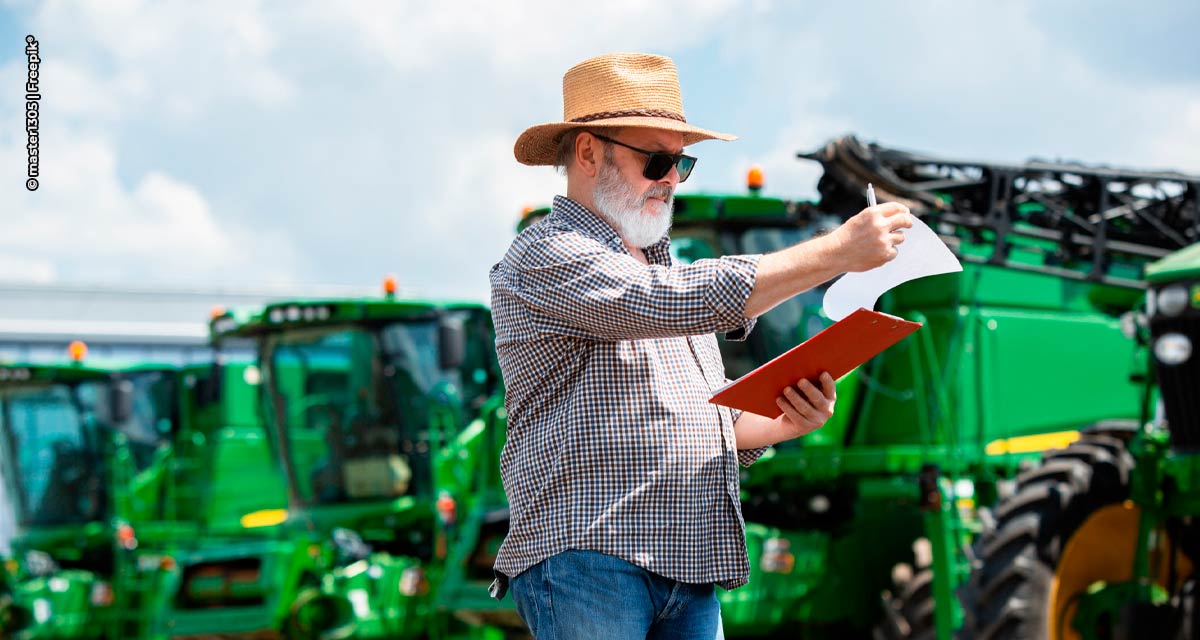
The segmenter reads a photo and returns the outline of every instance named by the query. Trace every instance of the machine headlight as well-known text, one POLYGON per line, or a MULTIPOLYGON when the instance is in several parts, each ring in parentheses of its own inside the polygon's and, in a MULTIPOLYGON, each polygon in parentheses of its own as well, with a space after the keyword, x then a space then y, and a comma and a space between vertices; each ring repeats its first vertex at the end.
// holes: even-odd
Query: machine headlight
POLYGON ((47 623, 51 617, 51 604, 49 600, 44 598, 39 598, 34 601, 32 610, 33 618, 39 625, 47 623))
POLYGON ((1122 334, 1127 338, 1132 340, 1137 339, 1142 330, 1148 329, 1148 319, 1146 314, 1138 311, 1128 311, 1119 316, 1119 323, 1122 334))
POLYGON ((1163 315, 1170 317, 1178 316, 1187 308, 1189 301, 1189 297, 1187 289, 1182 285, 1175 284, 1164 288, 1158 293, 1156 302, 1158 311, 1163 315))
POLYGON ((1156 340, 1154 346, 1154 352, 1159 361, 1166 365, 1178 365, 1184 363, 1190 358, 1192 351, 1192 342, 1187 336, 1180 333, 1171 332, 1163 335, 1156 340))
POLYGON ((25 564, 27 569, 30 574, 36 577, 45 577, 53 574, 60 569, 54 559, 46 552, 35 550, 30 550, 25 555, 25 564))
POLYGON ((409 567, 402 572, 398 587, 399 592, 403 595, 410 597, 427 594, 429 589, 429 584, 423 569, 419 567, 409 567))
POLYGON ((372 549, 357 532, 349 529, 338 527, 331 531, 333 544, 344 561, 358 561, 371 555, 372 549))
POLYGON ((93 606, 102 607, 107 607, 112 605, 114 601, 114 593, 110 584, 103 581, 96 581, 92 586, 89 596, 89 601, 93 606))

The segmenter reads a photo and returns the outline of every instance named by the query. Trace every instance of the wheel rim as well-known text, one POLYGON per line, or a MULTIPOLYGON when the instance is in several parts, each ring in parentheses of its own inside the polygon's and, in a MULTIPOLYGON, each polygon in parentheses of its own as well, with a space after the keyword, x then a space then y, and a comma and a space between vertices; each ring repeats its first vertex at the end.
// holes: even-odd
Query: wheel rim
MULTIPOLYGON (((1111 584, 1131 582, 1141 509, 1127 500, 1123 503, 1105 506, 1089 516, 1070 538, 1063 551, 1056 567, 1050 590, 1048 627, 1050 640, 1079 640, 1081 636, 1072 624, 1078 609, 1078 601, 1097 583, 1111 584)), ((1158 542, 1151 550, 1150 557, 1151 574, 1154 582, 1167 589, 1168 573, 1166 533, 1159 529, 1151 539, 1158 542)), ((1176 578, 1180 583, 1192 574, 1192 565, 1185 555, 1176 551, 1176 578)))

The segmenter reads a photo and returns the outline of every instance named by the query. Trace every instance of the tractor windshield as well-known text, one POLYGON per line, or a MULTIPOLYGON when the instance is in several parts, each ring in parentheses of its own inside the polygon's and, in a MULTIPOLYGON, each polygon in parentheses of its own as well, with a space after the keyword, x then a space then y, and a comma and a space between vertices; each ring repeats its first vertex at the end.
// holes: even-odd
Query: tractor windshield
POLYGON ((295 496, 304 503, 334 503, 425 494, 429 493, 431 453, 441 432, 438 421, 446 419, 447 394, 455 392, 457 373, 441 371, 438 352, 438 325, 433 319, 366 326, 348 326, 290 330, 266 338, 262 360, 268 393, 268 407, 295 496))
POLYGON ((125 385, 131 399, 126 416, 115 426, 122 435, 133 460, 135 473, 144 484, 158 480, 157 476, 164 472, 165 463, 160 458, 169 439, 173 424, 177 419, 177 400, 176 375, 169 371, 148 370, 122 374, 117 384, 125 385))
MULTIPOLYGON (((821 286, 786 300, 759 318, 756 327, 745 342, 720 341, 728 378, 738 378, 756 366, 777 356, 825 328, 829 322, 819 315, 826 286, 821 286)), ((816 233, 826 230, 827 225, 811 224, 804 227, 793 226, 760 226, 717 230, 709 226, 693 225, 682 225, 672 230, 672 253, 680 263, 689 263, 699 259, 736 254, 765 254, 783 249, 813 237, 816 233)), ((837 221, 832 218, 828 223, 836 227, 837 221)))
POLYGON ((109 399, 107 382, 91 381, 74 384, 57 384, 6 389, 0 396, 0 431, 4 435, 0 458, 15 509, 18 524, 24 526, 49 526, 103 520, 108 513, 103 427, 109 399))
POLYGON ((166 463, 160 459, 171 428, 175 397, 174 376, 164 371, 149 370, 78 382, 13 386, 0 390, 0 459, 18 522, 21 526, 50 526, 104 520, 110 515, 108 489, 110 481, 111 434, 115 429, 129 455, 129 464, 122 467, 128 476, 128 491, 144 490, 152 495, 160 486, 166 463), (115 407, 118 402, 127 406, 115 407))

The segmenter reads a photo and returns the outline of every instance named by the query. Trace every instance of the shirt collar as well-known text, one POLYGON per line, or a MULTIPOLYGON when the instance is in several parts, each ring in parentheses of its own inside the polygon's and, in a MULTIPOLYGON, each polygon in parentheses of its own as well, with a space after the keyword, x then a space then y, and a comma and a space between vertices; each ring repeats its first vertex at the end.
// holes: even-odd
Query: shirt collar
MULTIPOLYGON (((553 198, 552 214, 562 219, 568 226, 585 233, 606 244, 612 249, 620 252, 629 253, 618 233, 600 216, 569 197, 559 195, 553 198)), ((665 234, 658 242, 642 249, 651 264, 671 265, 671 260, 669 251, 670 241, 669 235, 665 234)))

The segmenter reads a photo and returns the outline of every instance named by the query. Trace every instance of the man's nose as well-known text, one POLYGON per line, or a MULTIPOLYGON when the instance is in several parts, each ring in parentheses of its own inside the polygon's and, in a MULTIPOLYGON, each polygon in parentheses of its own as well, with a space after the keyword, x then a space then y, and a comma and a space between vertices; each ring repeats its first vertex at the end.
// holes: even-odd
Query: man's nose
POLYGON ((678 185, 680 181, 680 175, 678 171, 677 165, 672 165, 670 170, 663 178, 658 181, 661 183, 667 183, 672 189, 678 185))

